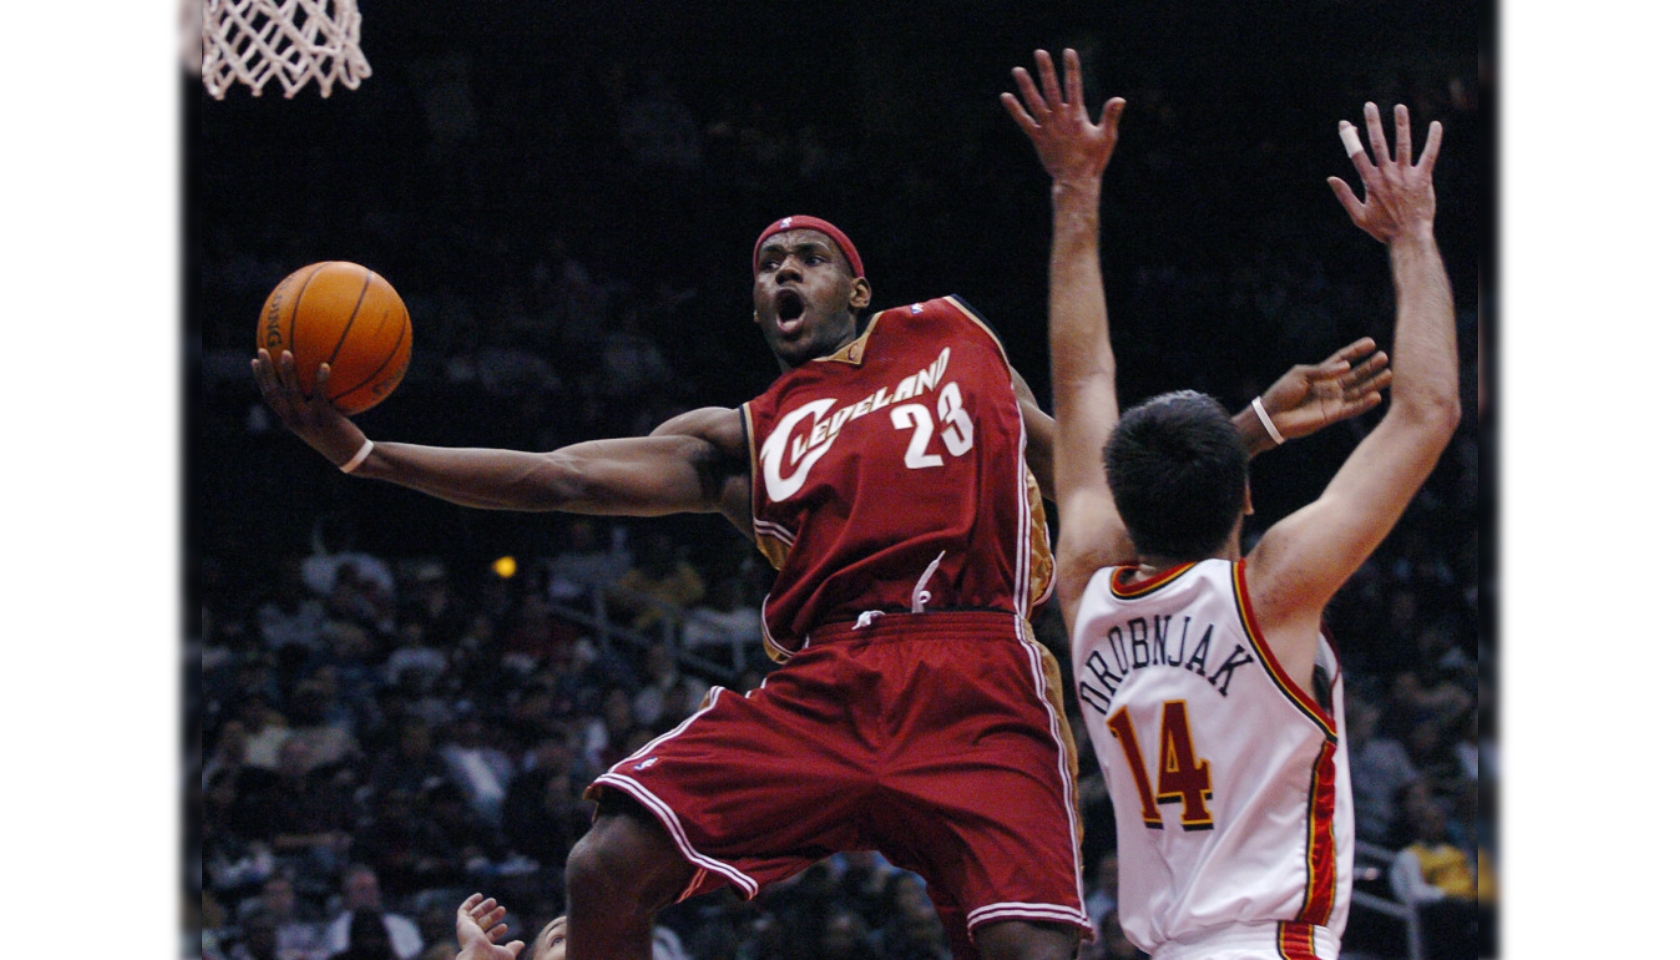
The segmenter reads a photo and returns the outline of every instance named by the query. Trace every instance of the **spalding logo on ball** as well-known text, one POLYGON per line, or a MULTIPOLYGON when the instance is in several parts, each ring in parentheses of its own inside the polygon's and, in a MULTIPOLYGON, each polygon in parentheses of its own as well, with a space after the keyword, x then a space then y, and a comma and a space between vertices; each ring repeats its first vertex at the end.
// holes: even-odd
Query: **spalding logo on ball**
POLYGON ((323 361, 331 366, 326 392, 334 405, 346 415, 364 412, 384 400, 402 380, 411 359, 412 336, 409 312, 391 284, 368 267, 349 262, 329 261, 304 266, 284 278, 269 295, 258 326, 257 341, 277 364, 282 350, 292 351, 299 384, 307 397, 315 388, 315 373, 323 361))

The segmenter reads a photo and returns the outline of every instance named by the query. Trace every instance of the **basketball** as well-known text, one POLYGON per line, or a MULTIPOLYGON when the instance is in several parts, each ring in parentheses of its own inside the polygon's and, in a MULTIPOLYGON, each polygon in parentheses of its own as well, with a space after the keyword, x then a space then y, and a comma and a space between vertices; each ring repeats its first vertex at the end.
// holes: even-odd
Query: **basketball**
POLYGON ((348 416, 368 410, 386 398, 404 377, 411 357, 412 339, 409 313, 392 285, 373 270, 354 262, 328 261, 302 267, 281 280, 268 297, 257 328, 257 346, 268 350, 272 361, 277 364, 282 350, 292 351, 300 386, 306 396, 313 394, 318 366, 325 361, 331 367, 327 388, 330 401, 348 416))

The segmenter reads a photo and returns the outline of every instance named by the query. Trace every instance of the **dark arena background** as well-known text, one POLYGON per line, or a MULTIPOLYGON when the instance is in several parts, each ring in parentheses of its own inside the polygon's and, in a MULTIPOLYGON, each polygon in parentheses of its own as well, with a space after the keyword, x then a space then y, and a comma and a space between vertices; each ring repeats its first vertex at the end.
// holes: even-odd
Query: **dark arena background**
MULTIPOLYGON (((562 864, 591 814, 581 790, 598 771, 687 715, 705 686, 754 687, 769 668, 755 637, 769 566, 718 516, 629 521, 469 511, 390 485, 348 479, 280 427, 257 395, 249 367, 263 297, 292 269, 321 259, 362 262, 392 281, 413 315, 413 364, 393 396, 357 420, 374 439, 541 450, 587 439, 644 433, 677 411, 752 399, 778 371, 750 317, 750 245, 773 218, 803 212, 839 223, 858 244, 881 307, 958 292, 993 324, 1016 366, 1047 404, 1048 178, 997 100, 1035 48, 1080 50, 1089 104, 1117 94, 1129 100, 1104 191, 1103 256, 1124 401, 1183 386, 1207 390, 1235 409, 1294 363, 1314 362, 1362 334, 1390 347, 1394 306, 1385 251, 1349 223, 1324 178, 1354 176, 1335 129, 1368 99, 1444 123, 1436 229, 1457 296, 1465 411, 1478 410, 1478 349, 1492 327, 1489 14, 1472 4, 1405 0, 1302 0, 1294 3, 844 2, 805 5, 362 0, 362 47, 373 73, 355 90, 209 94, 184 78, 187 319, 199 394, 187 404, 189 659, 186 705, 189 763, 182 901, 203 958, 326 960, 341 911, 374 900, 403 919, 402 957, 453 958, 453 907, 475 889, 502 899, 523 939, 564 909, 562 864)), ((1361 868, 1343 956, 1359 960, 1494 956, 1497 659, 1480 466, 1485 420, 1468 415, 1438 469, 1394 533, 1335 601, 1329 624, 1346 659, 1361 868), (1395 857, 1425 835, 1460 852, 1473 882, 1426 903, 1393 881, 1395 857)), ((861 854, 828 861, 748 902, 716 893, 665 911, 656 956, 697 960, 946 957, 948 952, 917 879, 861 854)), ((1380 411, 1256 460, 1251 538, 1316 495, 1380 411)), ((1087 886, 1093 918, 1112 906, 1114 871, 1110 803, 1090 752, 1081 757, 1087 886)), ((1133 957, 1111 923, 1080 958, 1133 957)), ((1066 660, 1066 638, 1054 609, 1035 621, 1041 639, 1066 660)))

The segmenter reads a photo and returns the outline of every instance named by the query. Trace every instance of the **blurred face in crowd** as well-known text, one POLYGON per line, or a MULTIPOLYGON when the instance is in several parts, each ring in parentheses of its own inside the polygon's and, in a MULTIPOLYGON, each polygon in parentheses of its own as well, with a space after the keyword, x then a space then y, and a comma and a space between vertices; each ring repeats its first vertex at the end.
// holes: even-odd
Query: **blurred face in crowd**
POLYGON ((275 916, 280 917, 291 916, 295 908, 295 894, 291 880, 283 876, 275 876, 265 882, 262 895, 264 909, 275 916))
POLYGON ((381 905, 381 894, 378 879, 372 872, 359 870, 352 873, 345 879, 343 891, 345 908, 350 910, 379 909, 381 905))

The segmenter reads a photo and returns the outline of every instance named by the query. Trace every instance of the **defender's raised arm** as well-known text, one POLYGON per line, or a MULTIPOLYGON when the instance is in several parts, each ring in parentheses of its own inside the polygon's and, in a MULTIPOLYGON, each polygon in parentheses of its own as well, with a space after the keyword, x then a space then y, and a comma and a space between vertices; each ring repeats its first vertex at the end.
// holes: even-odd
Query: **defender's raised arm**
POLYGON ((1449 281, 1434 235, 1435 196, 1431 173, 1443 139, 1440 123, 1432 124, 1424 148, 1414 164, 1408 112, 1403 104, 1394 109, 1396 152, 1391 156, 1377 106, 1367 102, 1364 113, 1374 161, 1365 152, 1355 128, 1344 120, 1340 132, 1365 190, 1361 201, 1341 178, 1330 177, 1331 188, 1355 224, 1388 247, 1397 304, 1390 410, 1379 425, 1361 442, 1318 500, 1277 523, 1262 539, 1251 556, 1248 575, 1258 618, 1268 635, 1299 651, 1295 666, 1311 655, 1308 641, 1284 643, 1283 638, 1316 635, 1319 617, 1333 594, 1384 539, 1432 471, 1458 424, 1460 413, 1454 308, 1449 281))

